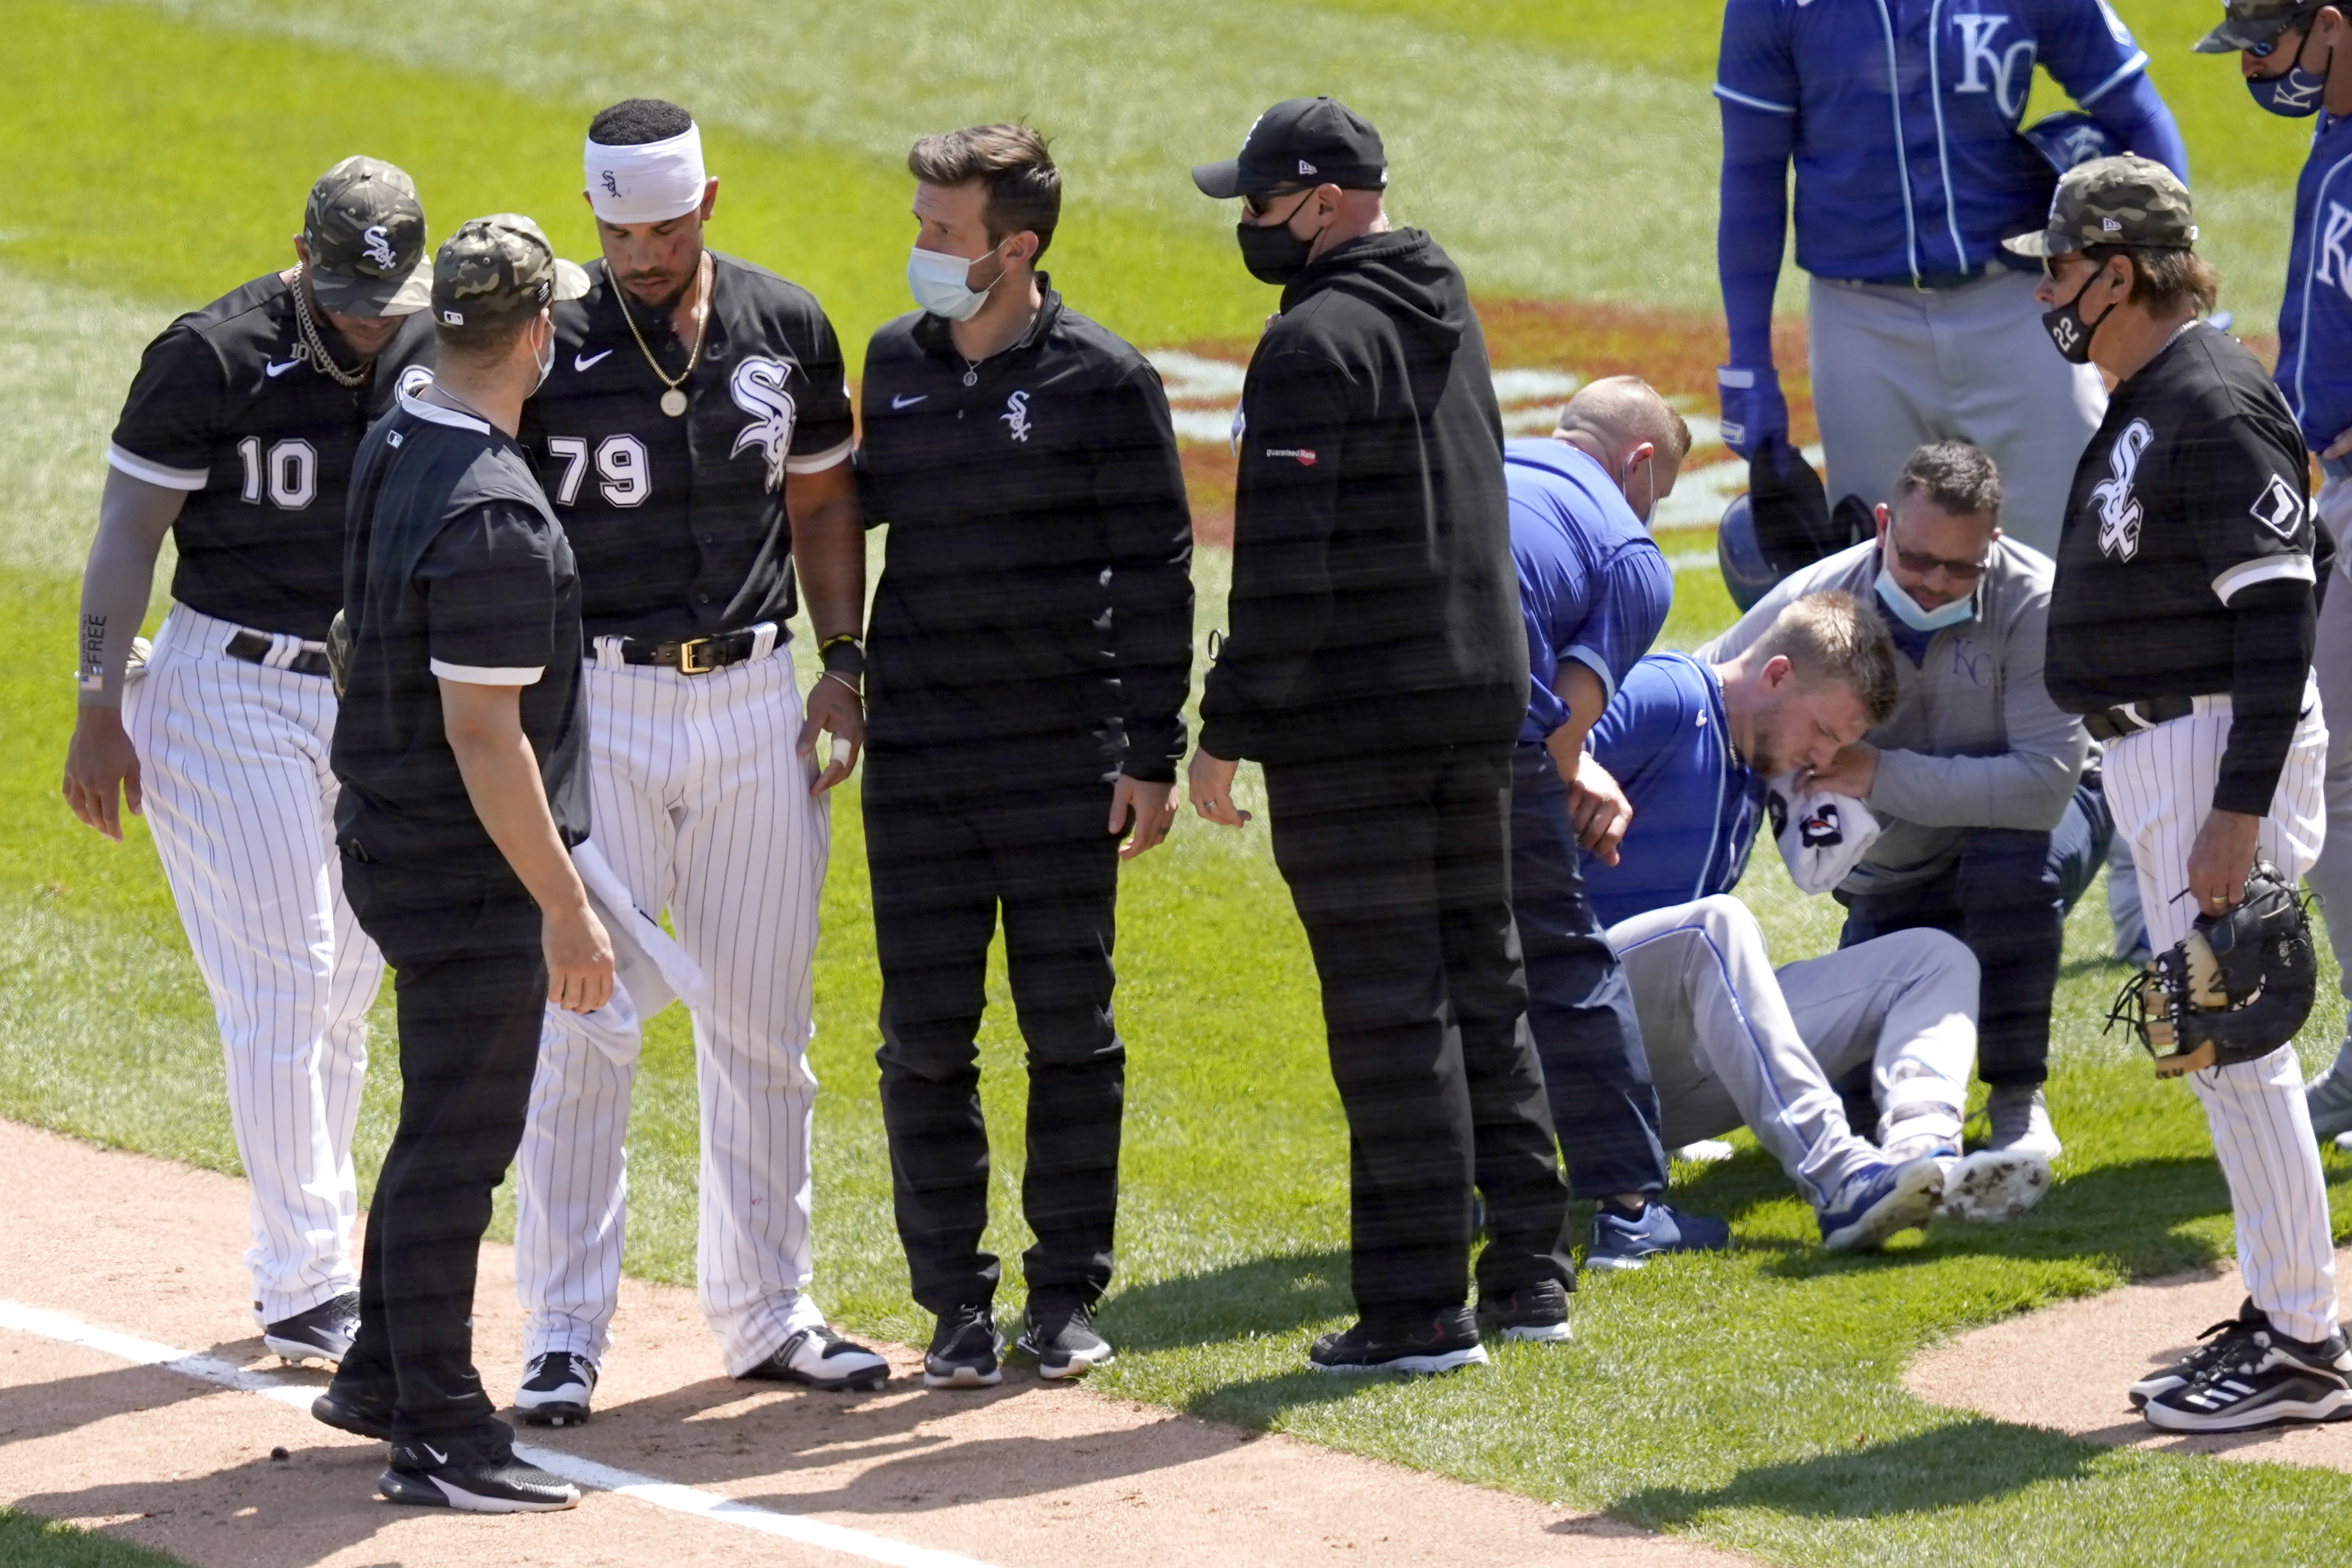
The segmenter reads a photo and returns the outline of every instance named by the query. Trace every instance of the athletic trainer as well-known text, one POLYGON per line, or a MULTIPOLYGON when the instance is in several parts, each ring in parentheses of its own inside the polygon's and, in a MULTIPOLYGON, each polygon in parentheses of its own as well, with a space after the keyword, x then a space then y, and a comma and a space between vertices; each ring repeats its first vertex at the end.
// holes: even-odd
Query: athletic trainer
MULTIPOLYGON (((2059 354, 2095 363, 2117 380, 2102 429, 2082 460, 2058 553, 2044 673, 2052 696, 2107 745, 2105 783, 2118 837, 2131 840, 2153 952, 2166 955, 2199 918, 2236 906, 2258 857, 2294 886, 2321 847, 2326 727, 2311 676, 2315 571, 2305 444, 2290 408, 2251 352, 2202 320, 2218 293, 2218 275, 2193 249, 2196 231, 2188 191, 2159 163, 2124 156, 2082 164, 2063 180, 2044 228, 2006 242, 2019 254, 2043 258, 2049 334, 2059 354)), ((2189 1073, 2231 1194, 2248 1310, 2230 1331, 2183 1365, 2142 1380, 2133 1390, 2151 1423, 2176 1430, 2223 1430, 2330 1415, 2352 1402, 2352 1357, 2339 1331, 2328 1196, 2291 1042, 2262 1057, 2189 1073)))
POLYGON ((1658 501, 1670 491, 1690 440, 1686 425, 1652 387, 1632 376, 1591 382, 1567 403, 1550 437, 1507 441, 1505 451, 1511 540, 1529 653, 1528 707, 1513 760, 1512 900, 1526 961, 1530 1027, 1574 1195, 1595 1204, 1586 1268, 1635 1268, 1658 1252, 1727 1246, 1729 1227, 1723 1221, 1683 1214, 1657 1198, 1668 1181, 1657 1106, 1624 973, 1584 898, 1579 847, 1623 831, 1614 788, 1579 791, 1580 775, 1593 766, 1583 742, 1622 678, 1655 638, 1671 604, 1674 576, 1646 528, 1658 501))
POLYGON ((366 1018, 383 973, 377 948, 350 917, 331 826, 338 790, 328 762, 337 715, 322 641, 342 598, 344 504, 360 437, 430 355, 425 218, 412 181, 394 165, 359 155, 341 160, 311 187, 292 268, 267 274, 175 321, 148 346, 108 449, 109 467, 81 599, 78 711, 63 789, 79 820, 120 840, 119 800, 147 818, 223 1037, 231 1126, 250 1184, 252 1307, 268 1349, 289 1359, 341 1357, 357 1321, 357 1272, 349 1247, 358 1201, 351 1150, 366 1058, 366 1018), (143 663, 133 648, 165 534, 177 543, 172 608, 143 663))
POLYGON ((1731 353, 1719 374, 1725 440, 1736 452, 1770 464, 1789 428, 1769 335, 1790 216, 1789 167, 1795 163, 1795 260, 1809 280, 1808 342, 1812 393, 1832 493, 1882 502, 1905 457, 1928 440, 1965 437, 1990 453, 2006 482, 2010 536, 2049 553, 2078 455, 2097 424, 2105 400, 2095 371, 2049 358, 2035 323, 2032 275, 2007 261, 1999 242, 2041 216, 2053 191, 2053 166, 2017 129, 2038 67, 2056 80, 2114 144, 2188 171, 2181 137, 2146 73, 2147 57, 2106 0, 2020 0, 1993 11, 1929 0, 1811 4, 1804 0, 1727 0, 1717 81, 1724 145, 1717 256, 1731 353))
POLYGON ((1847 910, 1842 946, 1921 925, 1944 930, 1968 943, 1987 980, 1979 1005, 1978 1070, 1992 1089, 1987 1108, 1994 1147, 2022 1147, 2048 1161, 2062 1152, 2044 1100, 2052 1004, 2063 950, 2063 860, 2052 834, 2075 799, 2088 743, 2080 721, 2054 706, 2042 679, 2052 566, 2047 556, 2006 536, 2004 482, 1987 453, 1962 441, 1921 446, 1895 475, 1891 500, 1876 508, 1877 536, 1790 575, 1700 655, 1718 662, 1755 643, 1787 604, 1811 593, 1843 590, 1870 605, 1897 647, 1898 700, 1886 721, 1810 776, 1808 785, 1864 801, 1883 828, 1835 893, 1847 910))
POLYGON ((862 463, 870 515, 890 527, 872 622, 872 732, 863 801, 882 991, 878 1062, 897 1219, 917 1301, 938 1319, 924 1366, 929 1386, 983 1386, 1002 1381, 992 1304, 1001 1266, 982 1247, 991 1173, 976 1058, 989 948, 1002 913, 1008 975, 1028 1057, 1024 1212, 1035 1240, 1022 1259, 1027 1291, 1020 1343, 1047 1379, 1079 1376, 1113 1357, 1091 1314, 1112 1276, 1126 1050, 1113 1017, 1115 918, 1119 864, 1157 846, 1169 830, 1192 660, 1191 521, 1170 413, 1159 377, 1137 350, 1069 307, 1038 267, 1058 227, 1062 177, 1036 131, 998 123, 923 137, 908 154, 919 227, 907 274, 919 310, 879 329, 865 360, 862 463))
POLYGON ((1524 1023, 1527 996, 1508 896, 1512 742, 1528 711, 1529 673, 1512 570, 1499 421, 1482 332, 1458 268, 1424 232, 1391 229, 1381 202, 1389 171, 1376 130, 1336 100, 1297 98, 1261 115, 1235 159, 1194 169, 1205 195, 1244 201, 1236 237, 1248 271, 1284 292, 1250 365, 1234 436, 1240 453, 1230 634, 1208 681, 1187 790, 1202 817, 1239 828, 1232 785, 1239 760, 1264 763, 1276 854, 1316 957, 1335 1078, 1350 1128, 1353 1292, 1360 1321, 1315 1342, 1309 1363, 1322 1372, 1444 1371, 1486 1360, 1480 1338, 1567 1339, 1566 1203, 1539 1066, 1524 1023), (1485 1195, 1488 1240, 1477 1260, 1479 1317, 1465 1305, 1475 1187, 1485 1195))
MULTIPOLYGON (((836 1389, 879 1384, 887 1363, 832 1331, 812 1296, 813 958, 830 830, 824 792, 847 774, 863 737, 858 684, 865 557, 851 466, 852 422, 840 346, 820 305, 804 289, 705 245, 718 195, 691 116, 667 101, 631 99, 595 116, 584 149, 585 194, 604 251, 583 298, 557 308, 555 368, 526 410, 522 437, 578 558, 587 644, 588 764, 600 855, 639 910, 668 918, 708 984, 710 1005, 694 1017, 700 1115, 698 1300, 729 1374, 836 1389), (803 702, 786 647, 798 569, 827 669, 803 702)), ((517 1289, 528 1314, 518 1410, 534 1425, 586 1419, 617 1296, 625 1227, 625 1139, 641 1027, 604 1030, 554 1010, 519 1170, 517 1289)), ((640 1017, 669 998, 634 996, 640 1017)))
POLYGON ((326 1424, 392 1442, 378 1489, 389 1501, 488 1512, 541 1511, 575 1506, 577 1488, 514 1457, 511 1429, 498 1419, 470 1357, 479 1243, 521 1134, 547 1005, 586 1013, 613 994, 613 948, 567 854, 590 830, 581 668, 580 587, 571 551, 515 436, 525 399, 547 374, 555 349, 552 305, 585 284, 530 219, 506 214, 464 223, 436 254, 431 282, 438 375, 373 428, 353 466, 343 595, 349 639, 333 766, 343 785, 334 823, 353 910, 395 970, 403 1085, 399 1117, 366 1222, 358 1336, 312 1413, 326 1424))
MULTIPOLYGON (((2324 848, 2306 876, 2321 900, 2342 986, 2352 987, 2352 271, 2345 266, 2345 213, 2352 213, 2352 34, 2342 7, 2309 0, 2233 0, 2222 23, 2195 47, 2201 52, 2236 51, 2250 95, 2259 108, 2288 119, 2315 118, 2310 151, 2298 184, 2286 284, 2280 310, 2276 381, 2324 477, 2316 499, 2317 520, 2336 546, 2335 577, 2318 612, 2313 673, 2331 723, 2326 775, 2326 832, 2324 848)), ((2352 1037, 2347 1037, 2329 1069, 2307 1088, 2307 1104, 2316 1138, 2326 1142, 2352 1130, 2352 1037)))

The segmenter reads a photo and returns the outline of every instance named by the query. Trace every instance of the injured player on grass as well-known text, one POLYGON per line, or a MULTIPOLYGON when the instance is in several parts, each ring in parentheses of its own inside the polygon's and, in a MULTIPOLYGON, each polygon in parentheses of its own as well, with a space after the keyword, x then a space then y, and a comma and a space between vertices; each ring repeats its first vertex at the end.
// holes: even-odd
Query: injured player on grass
POLYGON ((1756 918, 1736 897, 1719 895, 1627 918, 1607 931, 1631 986, 1669 1147, 1748 1127, 1782 1165, 1818 1214, 1824 1245, 1834 1250, 1866 1249, 1938 1216, 1995 1223, 2021 1215, 2047 1192, 2052 1173, 2040 1156, 2006 1151, 1961 1153, 1963 1099, 1975 1059, 1979 965, 1958 939, 1933 930, 1906 931, 1773 970, 1756 918), (1852 1129, 1832 1079, 1867 1063, 1882 1113, 1873 1141, 1852 1129))

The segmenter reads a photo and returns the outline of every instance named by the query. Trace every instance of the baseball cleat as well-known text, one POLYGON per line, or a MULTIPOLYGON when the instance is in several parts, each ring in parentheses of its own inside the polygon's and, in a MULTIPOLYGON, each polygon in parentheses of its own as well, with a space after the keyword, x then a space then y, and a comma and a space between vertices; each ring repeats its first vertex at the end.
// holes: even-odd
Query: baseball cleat
POLYGON ((487 1428, 435 1436, 393 1446, 390 1465, 378 1478, 378 1491, 390 1502, 418 1506, 446 1507, 470 1512, 499 1513, 558 1511, 577 1506, 579 1491, 573 1484, 517 1458, 512 1453, 510 1430, 495 1421, 487 1428))
POLYGON ((924 1384, 928 1389, 993 1387, 1003 1380, 999 1362, 1005 1343, 995 1329, 991 1306, 980 1304, 961 1307, 940 1317, 933 1339, 925 1358, 924 1384))
POLYGON ((1482 1296, 1477 1308, 1476 1323, 1482 1340, 1554 1343, 1572 1340, 1569 1290, 1556 1280, 1548 1280, 1514 1291, 1496 1301, 1482 1296))
POLYGON ((313 1359, 338 1365, 350 1348, 359 1326, 359 1295, 353 1290, 318 1304, 301 1313, 265 1325, 263 1335, 264 1347, 290 1363, 313 1359))
POLYGON ((2341 1048, 2335 1063, 2305 1089, 2305 1102, 2315 1138, 2322 1144, 2336 1142, 2352 1131, 2352 1063, 2346 1058, 2352 1056, 2352 1044, 2341 1048))
POLYGON ((2045 1091, 2041 1085, 2000 1085, 1992 1087, 1986 1106, 1990 1148, 2036 1155, 2046 1163, 2053 1163, 2063 1152, 2063 1144, 2056 1134, 2048 1111, 2045 1091))
POLYGON ((1110 1364, 1115 1359, 1113 1349, 1093 1326, 1089 1310, 1084 1303, 1070 1299, 1041 1298, 1033 1295, 1025 1310, 1024 1329, 1016 1342, 1017 1348, 1037 1360, 1040 1376, 1048 1380, 1080 1378, 1097 1367, 1110 1364))
POLYGON ((2214 1324, 2200 1332, 2198 1338, 2205 1342, 2176 1362, 2146 1375, 2130 1385, 2126 1395, 2135 1409, 2142 1408, 2152 1398, 2191 1383, 2221 1361, 2236 1353, 2236 1341, 2257 1330, 2268 1328, 2268 1319, 2247 1297, 2235 1318, 2214 1324))
POLYGON ((1309 1352, 1310 1367, 1317 1372, 1340 1374, 1394 1373, 1435 1374, 1488 1363, 1471 1309, 1461 1306, 1444 1309, 1426 1316, 1386 1319, 1377 1323, 1368 1317, 1346 1331, 1323 1335, 1315 1342, 1309 1352))
POLYGON ((1945 1169, 1943 1195, 1937 1215, 1971 1223, 2000 1223, 2019 1218, 2033 1207, 2048 1193, 2052 1179, 2048 1163, 2039 1156, 2012 1150, 1985 1150, 1951 1161, 1945 1169))
POLYGON ((526 1424, 556 1427, 583 1425, 590 1418, 592 1395, 599 1377, 598 1367, 586 1356, 571 1352, 550 1351, 530 1359, 513 1399, 513 1408, 526 1424))
POLYGON ((2352 1352, 2340 1330, 2316 1344, 2294 1341, 2265 1325, 2223 1337, 2210 1363, 2190 1381, 2149 1397, 2141 1411, 2147 1421, 2164 1430, 2191 1432, 2238 1431, 2291 1421, 2327 1421, 2352 1411, 2352 1352))
POLYGON ((1840 1251, 1873 1249, 1901 1231, 1924 1226, 1934 1215, 1943 1194, 1943 1162, 1933 1156, 1924 1156, 1901 1163, 1871 1163, 1847 1178, 1816 1213, 1826 1249, 1840 1251))
POLYGON ((337 1429, 375 1441, 390 1441, 393 1409, 390 1397, 376 1398, 355 1390, 341 1389, 331 1383, 327 1390, 314 1399, 310 1408, 314 1419, 337 1429))
POLYGON ((827 1392, 883 1388, 888 1375, 888 1363, 870 1349, 848 1340, 821 1322, 794 1331, 776 1352, 740 1375, 741 1379, 793 1383, 827 1392))
POLYGON ((1730 1240, 1729 1224, 1722 1219, 1686 1214, 1653 1198, 1638 1217, 1629 1217, 1604 1202, 1593 1215, 1583 1264, 1586 1268, 1611 1271, 1639 1269, 1651 1258, 1664 1253, 1727 1249, 1730 1240))

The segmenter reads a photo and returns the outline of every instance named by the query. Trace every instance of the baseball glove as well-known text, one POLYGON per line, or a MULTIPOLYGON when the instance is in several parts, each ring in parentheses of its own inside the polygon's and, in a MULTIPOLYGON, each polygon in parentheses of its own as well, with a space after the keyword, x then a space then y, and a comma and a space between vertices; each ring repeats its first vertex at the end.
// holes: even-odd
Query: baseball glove
POLYGON ((2121 989, 2108 1016, 2108 1027, 2125 1023, 2154 1058, 2160 1078, 2261 1058, 2293 1038, 2311 1012, 2316 986, 2315 954, 2305 900, 2273 866, 2258 861, 2248 877, 2242 903, 2218 915, 2200 915, 2183 940, 2158 957, 2121 989))

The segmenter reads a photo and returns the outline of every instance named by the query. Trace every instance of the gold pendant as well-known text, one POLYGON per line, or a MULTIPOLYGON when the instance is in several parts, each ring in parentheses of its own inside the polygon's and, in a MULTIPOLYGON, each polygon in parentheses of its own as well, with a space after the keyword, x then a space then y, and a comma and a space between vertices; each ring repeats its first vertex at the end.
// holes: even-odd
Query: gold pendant
POLYGON ((674 418, 683 416, 687 411, 688 401, 686 394, 678 388, 673 387, 665 391, 659 401, 660 409, 667 416, 674 418))

